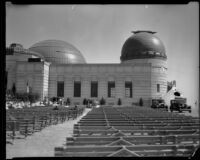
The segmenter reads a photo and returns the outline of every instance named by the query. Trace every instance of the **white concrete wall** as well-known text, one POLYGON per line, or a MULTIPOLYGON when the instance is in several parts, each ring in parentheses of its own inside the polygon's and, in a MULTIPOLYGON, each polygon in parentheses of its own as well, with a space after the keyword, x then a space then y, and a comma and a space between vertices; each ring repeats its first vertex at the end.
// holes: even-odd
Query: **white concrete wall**
POLYGON ((16 76, 17 76, 16 74, 17 62, 26 62, 28 61, 28 57, 29 58, 35 57, 31 55, 27 55, 16 53, 12 54, 14 55, 6 55, 6 70, 8 73, 7 85, 7 89, 12 89, 13 84, 14 82, 16 86, 16 76))
POLYGON ((6 56, 6 71, 8 72, 7 83, 7 91, 8 89, 10 90, 12 89, 13 83, 17 82, 16 81, 16 61, 14 56, 8 55, 10 56, 6 56))
POLYGON ((38 93, 40 96, 41 100, 46 96, 48 95, 48 79, 49 75, 48 74, 48 70, 49 64, 45 62, 17 62, 16 67, 16 92, 21 93, 27 92, 27 81, 29 86, 32 93, 38 93))
POLYGON ((138 63, 136 64, 78 64, 56 65, 50 65, 49 84, 49 97, 57 96, 57 82, 61 76, 63 76, 64 86, 65 87, 64 92, 64 98, 66 99, 69 97, 72 101, 82 103, 84 98, 96 99, 89 96, 91 96, 90 89, 91 85, 91 81, 98 81, 98 95, 97 99, 100 100, 103 96, 108 103, 117 103, 119 97, 120 99, 121 97, 122 103, 127 103, 131 104, 134 102, 138 102, 141 97, 145 100, 149 100, 151 98, 152 90, 152 82, 151 84, 152 79, 151 64, 149 63, 138 63), (115 98, 107 98, 107 92, 108 81, 115 81, 115 86, 116 94, 115 98), (81 81, 81 98, 73 98, 74 90, 74 81, 81 81), (125 81, 132 81, 132 92, 133 97, 129 98, 125 97, 125 81))
POLYGON ((64 81, 64 99, 70 98, 72 102, 77 102, 82 103, 84 98, 96 99, 100 100, 103 96, 108 103, 116 103, 120 97, 123 104, 131 104, 134 102, 138 102, 140 98, 147 102, 153 98, 157 98, 161 97, 166 93, 167 89, 167 66, 166 61, 159 59, 137 59, 129 61, 124 62, 120 64, 57 64, 57 65, 44 62, 28 62, 18 61, 16 64, 16 57, 9 56, 11 57, 7 57, 6 66, 6 71, 8 71, 8 86, 11 90, 13 82, 16 82, 16 86, 17 92, 26 92, 26 85, 28 81, 31 87, 33 92, 40 94, 43 99, 46 96, 50 98, 55 96, 57 96, 57 81, 64 81), (107 90, 108 85, 108 81, 115 81, 115 98, 107 98, 108 91, 107 90), (81 81, 81 98, 74 98, 74 81, 81 81), (91 98, 91 81, 98 81, 98 98, 91 98), (132 98, 125 97, 125 81, 132 81, 132 98), (158 94, 157 92, 156 84, 160 84, 160 91, 158 94))
MULTIPOLYGON (((150 95, 152 95, 148 98, 158 98, 162 97, 166 94, 167 90, 167 61, 162 59, 135 59, 133 60, 123 61, 122 64, 138 65, 149 64, 151 65, 151 69, 149 70, 151 78, 151 82, 150 80, 151 86, 150 95), (160 92, 157 92, 157 84, 160 84, 160 92)), ((136 71, 140 71, 140 69, 136 67, 135 70, 136 71)), ((139 91, 138 92, 139 94, 139 91)))

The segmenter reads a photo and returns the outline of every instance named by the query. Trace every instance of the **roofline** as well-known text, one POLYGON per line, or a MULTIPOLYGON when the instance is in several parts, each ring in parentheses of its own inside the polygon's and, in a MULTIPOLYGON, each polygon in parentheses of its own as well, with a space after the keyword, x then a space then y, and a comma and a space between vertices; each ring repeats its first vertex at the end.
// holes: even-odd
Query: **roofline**
POLYGON ((157 33, 157 32, 145 30, 140 30, 136 31, 130 31, 135 34, 142 32, 150 33, 153 34, 157 33))

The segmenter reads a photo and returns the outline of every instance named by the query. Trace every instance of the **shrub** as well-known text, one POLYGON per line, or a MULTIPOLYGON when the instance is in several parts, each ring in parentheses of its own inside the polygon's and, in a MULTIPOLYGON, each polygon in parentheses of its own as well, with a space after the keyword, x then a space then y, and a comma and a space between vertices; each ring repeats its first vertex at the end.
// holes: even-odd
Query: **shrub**
POLYGON ((39 100, 40 96, 39 98, 39 94, 35 93, 29 93, 28 96, 28 101, 29 99, 30 103, 33 103, 39 100))
POLYGON ((121 99, 119 97, 118 101, 118 105, 121 105, 121 99))
POLYGON ((12 90, 8 90, 10 89, 6 90, 6 96, 11 97, 13 97, 14 96, 12 90))
POLYGON ((104 98, 102 97, 100 101, 100 105, 105 105, 106 102, 104 98))
POLYGON ((15 95, 16 99, 22 101, 26 101, 24 102, 28 101, 28 94, 26 93, 16 93, 15 95))
POLYGON ((143 99, 141 97, 139 101, 139 106, 143 106, 143 99))
POLYGON ((56 102, 57 101, 57 97, 53 97, 49 99, 53 102, 56 102))
POLYGON ((134 105, 138 106, 139 104, 139 102, 133 102, 132 105, 134 105))
POLYGON ((16 94, 16 90, 15 83, 13 83, 12 90, 12 94, 15 95, 16 94))
POLYGON ((67 98, 66 104, 69 105, 71 104, 70 98, 67 98))
POLYGON ((31 102, 29 103, 37 102, 35 101, 39 100, 40 96, 39 98, 39 94, 35 93, 16 93, 15 95, 16 99, 23 101, 26 101, 24 102, 29 101, 31 102))
POLYGON ((93 106, 97 105, 96 104, 94 100, 93 99, 91 103, 92 105, 93 106))
POLYGON ((93 102, 93 100, 91 99, 89 99, 89 104, 92 104, 93 102))
POLYGON ((83 103, 83 105, 87 105, 87 100, 88 99, 84 98, 83 103))

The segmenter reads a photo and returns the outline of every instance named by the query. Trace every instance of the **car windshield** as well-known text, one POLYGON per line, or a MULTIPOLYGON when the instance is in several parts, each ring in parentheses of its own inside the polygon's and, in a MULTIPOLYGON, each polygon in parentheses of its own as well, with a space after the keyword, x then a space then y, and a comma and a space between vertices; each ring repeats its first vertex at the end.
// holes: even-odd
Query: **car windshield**
POLYGON ((176 103, 183 104, 185 104, 185 100, 184 99, 182 100, 176 100, 176 103))
POLYGON ((164 100, 153 100, 154 105, 155 104, 164 103, 164 100))
POLYGON ((171 100, 172 105, 174 103, 182 104, 186 104, 186 99, 174 99, 176 100, 171 100))

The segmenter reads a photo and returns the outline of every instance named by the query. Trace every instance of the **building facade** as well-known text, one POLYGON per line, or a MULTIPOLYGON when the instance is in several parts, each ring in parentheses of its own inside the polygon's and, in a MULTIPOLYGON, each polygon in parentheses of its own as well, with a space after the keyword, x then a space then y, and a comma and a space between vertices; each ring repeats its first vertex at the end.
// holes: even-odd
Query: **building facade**
POLYGON ((72 45, 66 42, 58 40, 47 40, 36 43, 28 49, 24 49, 21 45, 15 45, 7 48, 6 62, 7 84, 7 89, 11 89, 15 84, 16 88, 16 92, 27 92, 27 87, 31 92, 40 94, 41 99, 55 97, 62 97, 65 99, 70 98, 71 102, 75 104, 82 104, 84 98, 96 100, 100 100, 103 96, 107 104, 117 104, 118 99, 120 98, 123 104, 127 104, 138 103, 140 98, 142 98, 145 104, 150 104, 152 98, 161 98, 167 93, 167 58, 164 46, 162 42, 155 34, 155 32, 147 31, 137 31, 126 40, 122 48, 120 57, 121 63, 117 64, 87 64, 85 59, 81 52, 72 45))

